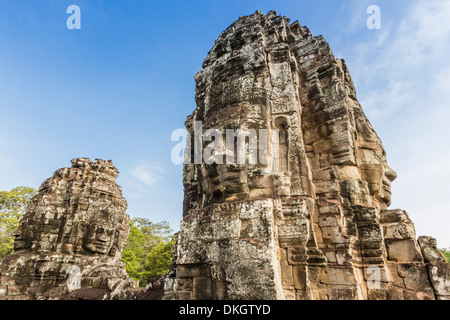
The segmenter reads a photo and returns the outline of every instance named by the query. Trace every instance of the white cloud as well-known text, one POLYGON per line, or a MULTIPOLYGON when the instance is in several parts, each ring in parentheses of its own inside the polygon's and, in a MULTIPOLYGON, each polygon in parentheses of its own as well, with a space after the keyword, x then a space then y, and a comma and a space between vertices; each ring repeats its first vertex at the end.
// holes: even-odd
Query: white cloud
MULTIPOLYGON (((448 98, 449 96, 450 98, 450 64, 446 66, 442 66, 441 70, 435 75, 435 80, 432 86, 436 90, 437 90, 441 93, 446 93, 448 98)), ((446 99, 444 100, 449 101, 447 97, 446 99)))
POLYGON ((438 159, 433 162, 420 165, 402 174, 402 178, 406 181, 411 181, 418 180, 422 178, 426 178, 430 176, 442 175, 446 175, 450 176, 450 158, 446 158, 438 159))
MULTIPOLYGON (((140 165, 130 170, 130 174, 137 180, 141 183, 142 183, 148 186, 154 186, 157 181, 157 176, 148 166, 140 165)), ((154 169, 158 169, 158 167, 154 167, 154 169)))
POLYGON ((411 83, 391 80, 386 87, 376 90, 372 90, 368 95, 361 99, 361 103, 368 112, 369 117, 379 118, 381 117, 388 116, 398 108, 402 106, 405 106, 413 100, 413 98, 410 93, 412 89, 411 83))
POLYGON ((368 16, 366 13, 367 8, 372 4, 370 0, 355 0, 351 1, 347 1, 343 2, 342 7, 343 11, 352 11, 353 13, 349 21, 346 21, 345 27, 341 32, 347 34, 352 34, 356 33, 360 31, 362 27, 366 27, 366 20, 368 16))
MULTIPOLYGON (((362 37, 357 38, 348 34, 349 43, 358 43, 341 48, 340 55, 345 58, 355 83, 359 99, 368 117, 382 138, 387 151, 389 164, 399 174, 398 178, 393 184, 393 203, 391 208, 399 208, 407 210, 415 224, 418 235, 430 235, 437 238, 439 247, 448 247, 450 243, 450 235, 446 228, 450 223, 450 204, 448 200, 448 182, 450 178, 450 134, 448 130, 448 120, 450 116, 450 59, 450 1, 442 0, 429 1, 425 0, 405 2, 404 10, 397 14, 390 11, 389 4, 380 4, 382 19, 382 30, 361 30, 362 37)), ((361 16, 361 8, 353 14, 361 16)))
MULTIPOLYGON (((377 31, 369 31, 373 34, 377 33, 377 37, 368 36, 368 41, 362 42, 352 48, 351 52, 343 53, 350 57, 352 74, 357 84, 358 93, 362 93, 361 102, 368 112, 369 117, 386 117, 399 110, 410 106, 417 98, 427 94, 435 83, 436 74, 442 74, 438 83, 448 85, 448 75, 441 70, 448 65, 448 55, 450 48, 450 1, 436 1, 418 0, 405 7, 405 16, 399 20, 392 19, 381 5, 382 19, 382 29, 377 31)), ((446 87, 446 91, 450 88, 446 87)))

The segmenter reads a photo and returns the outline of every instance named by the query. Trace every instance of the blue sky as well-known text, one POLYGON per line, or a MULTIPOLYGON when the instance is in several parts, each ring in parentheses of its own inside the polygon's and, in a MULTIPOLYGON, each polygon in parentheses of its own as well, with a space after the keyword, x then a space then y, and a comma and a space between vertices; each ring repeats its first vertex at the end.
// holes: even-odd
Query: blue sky
POLYGON ((202 61, 221 32, 240 16, 250 14, 258 9, 265 13, 272 9, 309 27, 314 35, 322 34, 331 45, 336 57, 345 59, 355 82, 358 96, 366 114, 384 143, 390 165, 400 176, 393 184, 393 207, 407 210, 416 225, 417 233, 435 236, 440 247, 450 247, 450 199, 449 193, 450 169, 449 122, 450 110, 450 2, 420 0, 374 1, 355 0, 283 1, 215 1, 69 0, 0 0, 0 190, 6 190, 18 185, 37 187, 58 168, 69 166, 71 158, 80 157, 111 159, 121 172, 118 180, 128 201, 130 216, 146 217, 155 222, 165 220, 177 231, 182 215, 182 168, 171 163, 171 150, 176 143, 170 141, 171 133, 178 128, 183 128, 185 119, 195 109, 194 74, 201 70, 202 61), (69 30, 66 26, 66 8, 73 3, 81 8, 81 30, 69 30), (367 7, 374 4, 381 8, 381 30, 370 30, 366 27, 367 7))

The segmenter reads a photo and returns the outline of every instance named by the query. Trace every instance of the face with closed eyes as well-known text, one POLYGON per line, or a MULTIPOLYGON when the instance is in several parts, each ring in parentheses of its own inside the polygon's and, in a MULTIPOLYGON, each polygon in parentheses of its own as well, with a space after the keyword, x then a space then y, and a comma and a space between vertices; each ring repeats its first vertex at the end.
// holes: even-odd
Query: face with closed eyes
POLYGON ((359 161, 358 165, 361 173, 361 178, 368 183, 369 189, 371 194, 378 202, 387 207, 391 204, 391 183, 397 178, 397 174, 389 166, 386 159, 386 153, 381 141, 370 123, 364 115, 359 109, 354 109, 355 113, 355 123, 357 134, 357 154, 359 161))
POLYGON ((88 251, 93 253, 104 254, 108 254, 112 247, 114 241, 115 229, 107 224, 96 221, 88 226, 85 236, 83 240, 83 248, 88 251))
POLYGON ((386 204, 388 207, 391 203, 391 182, 393 182, 397 177, 397 175, 395 171, 390 168, 386 161, 384 161, 383 166, 383 172, 382 185, 380 197, 386 204))
POLYGON ((384 149, 381 147, 374 149, 360 149, 359 154, 361 161, 360 167, 361 171, 362 179, 368 183, 370 192, 374 198, 387 206, 391 205, 391 183, 397 178, 397 174, 389 166, 386 160, 384 149))
POLYGON ((22 229, 22 225, 21 225, 11 234, 13 235, 15 239, 14 244, 14 250, 18 250, 26 248, 25 247, 25 243, 22 233, 23 235, 22 229))
POLYGON ((223 134, 221 143, 217 144, 219 152, 214 153, 220 157, 222 163, 203 163, 200 170, 203 193, 203 205, 207 205, 211 204, 264 198, 272 196, 271 180, 271 176, 261 174, 262 169, 267 167, 268 155, 262 158, 267 146, 267 128, 261 114, 253 114, 251 117, 245 114, 256 108, 258 110, 263 108, 256 105, 249 106, 244 104, 240 107, 239 112, 235 111, 236 106, 229 107, 222 110, 229 110, 228 114, 236 116, 229 116, 230 120, 217 130, 223 134), (236 118, 246 120, 236 120, 236 118))

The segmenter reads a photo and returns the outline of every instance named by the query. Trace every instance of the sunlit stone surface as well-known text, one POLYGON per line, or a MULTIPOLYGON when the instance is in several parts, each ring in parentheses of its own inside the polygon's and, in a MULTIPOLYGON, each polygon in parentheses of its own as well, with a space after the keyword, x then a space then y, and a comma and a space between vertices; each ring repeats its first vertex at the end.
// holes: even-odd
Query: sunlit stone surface
MULTIPOLYGON (((221 34, 204 61, 203 68, 195 77, 197 109, 187 118, 186 127, 194 140, 194 123, 201 120, 203 133, 209 129, 267 130, 267 140, 275 128, 279 133, 278 151, 278 159, 270 158, 266 164, 206 164, 184 164, 184 212, 176 248, 173 269, 165 283, 166 299, 442 299, 450 297, 449 285, 450 271, 432 238, 423 238, 417 243, 414 226, 407 213, 401 210, 388 210, 391 200, 391 183, 397 175, 388 165, 383 145, 362 110, 349 72, 344 61, 334 57, 330 47, 322 36, 314 37, 307 28, 272 11, 265 15, 258 11, 252 15, 240 18, 221 34), (260 174, 263 168, 273 171, 268 175, 260 174)), ((224 147, 223 154, 236 152, 224 147)), ((196 150, 188 150, 193 156, 196 150)))
POLYGON ((125 272, 125 265, 121 260, 129 232, 129 216, 125 213, 127 206, 120 187, 115 182, 118 172, 111 161, 96 160, 95 162, 85 158, 72 159, 72 167, 57 170, 52 177, 44 182, 39 189, 38 193, 32 200, 24 217, 15 233, 14 253, 7 256, 0 262, 0 299, 67 299, 71 293, 81 289, 94 289, 102 293, 97 299, 125 299, 132 296, 130 290, 136 286, 125 272))

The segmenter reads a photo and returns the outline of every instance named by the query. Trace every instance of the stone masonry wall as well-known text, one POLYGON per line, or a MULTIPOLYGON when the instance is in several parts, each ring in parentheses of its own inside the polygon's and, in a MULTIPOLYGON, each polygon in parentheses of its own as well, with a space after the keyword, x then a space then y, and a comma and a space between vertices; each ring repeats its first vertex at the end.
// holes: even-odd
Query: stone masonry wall
MULTIPOLYGON (((204 61, 203 68, 195 77, 197 109, 187 118, 186 125, 191 137, 195 136, 195 123, 201 121, 203 133, 210 129, 267 130, 267 140, 276 129, 279 134, 279 143, 268 148, 278 148, 278 157, 254 164, 186 163, 183 176, 185 194, 183 218, 175 252, 174 266, 166 281, 166 299, 450 299, 450 268, 436 248, 435 240, 424 236, 417 241, 413 224, 405 210, 388 210, 391 200, 391 184, 397 174, 387 165, 385 149, 358 102, 352 79, 344 61, 334 57, 330 47, 321 36, 314 37, 307 28, 272 11, 265 15, 258 11, 253 15, 241 17, 220 35, 204 61), (261 174, 262 169, 272 170, 273 174, 261 174)), ((215 154, 236 156, 236 151, 225 146, 215 154)), ((194 144, 191 140, 191 149, 186 151, 194 155, 194 144)))
POLYGON ((67 299, 71 293, 86 289, 96 289, 102 291, 102 299, 125 299, 131 297, 136 284, 125 272, 125 264, 121 261, 123 251, 126 245, 129 232, 129 217, 125 212, 128 205, 122 195, 122 190, 115 182, 118 172, 111 161, 97 160, 93 162, 85 157, 72 160, 72 167, 58 170, 40 186, 38 193, 32 200, 15 234, 14 253, 7 256, 0 262, 0 299, 14 300, 31 299, 67 299))

